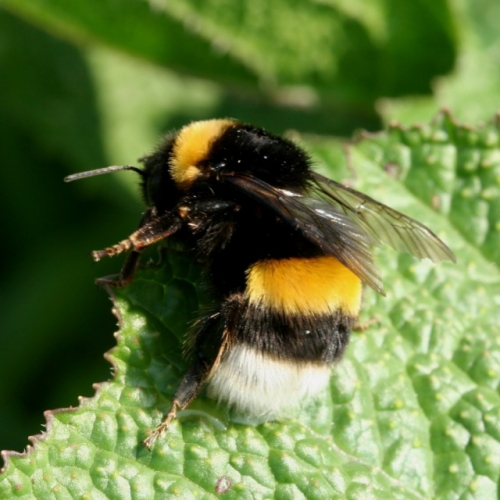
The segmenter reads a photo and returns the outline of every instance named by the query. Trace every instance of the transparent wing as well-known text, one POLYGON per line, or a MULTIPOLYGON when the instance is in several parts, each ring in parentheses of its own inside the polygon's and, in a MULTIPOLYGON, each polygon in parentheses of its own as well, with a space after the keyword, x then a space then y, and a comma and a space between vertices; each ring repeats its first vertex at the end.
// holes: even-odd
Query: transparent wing
POLYGON ((241 192, 274 211, 279 217, 326 253, 333 256, 353 272, 364 282, 380 293, 384 294, 380 277, 374 264, 370 248, 373 244, 373 238, 357 221, 349 212, 328 202, 304 196, 298 193, 276 188, 259 179, 247 174, 236 174, 225 177, 225 181, 231 184, 241 192))
POLYGON ((384 243, 399 251, 407 251, 419 259, 428 258, 435 262, 448 259, 456 262, 455 256, 445 243, 440 239, 427 227, 415 220, 363 194, 319 174, 313 172, 313 183, 316 193, 347 216, 353 218, 371 238, 374 245, 384 243))

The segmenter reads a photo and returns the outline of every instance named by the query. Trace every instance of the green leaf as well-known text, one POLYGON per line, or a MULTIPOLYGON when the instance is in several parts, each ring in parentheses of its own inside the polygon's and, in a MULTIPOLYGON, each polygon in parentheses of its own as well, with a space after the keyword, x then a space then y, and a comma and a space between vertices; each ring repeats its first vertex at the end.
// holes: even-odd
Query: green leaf
POLYGON ((378 96, 429 93, 431 79, 452 69, 456 53, 456 35, 450 10, 445 0, 427 0, 416 3, 378 0, 368 7, 364 1, 291 2, 287 0, 227 2, 223 0, 157 0, 148 2, 136 0, 121 2, 119 10, 113 0, 93 2, 50 0, 2 0, 0 4, 11 10, 78 42, 99 41, 183 73, 220 82, 252 87, 256 90, 263 85, 270 90, 285 85, 310 86, 332 101, 370 104, 378 96), (433 51, 426 50, 426 44, 432 44, 433 51))
POLYGON ((500 13, 500 3, 496 0, 480 0, 473 2, 453 1, 457 31, 460 35, 460 53, 453 71, 449 74, 434 81, 433 88, 433 96, 404 96, 394 99, 385 99, 377 108, 387 122, 395 119, 407 123, 418 121, 426 124, 440 107, 453 110, 453 114, 462 121, 476 123, 488 116, 495 110, 500 109, 499 89, 500 85, 499 73, 496 69, 500 62, 500 35, 496 21, 500 13))
POLYGON ((277 498, 281 499, 450 498, 496 498, 500 471, 500 328, 500 277, 498 251, 491 242, 499 232, 500 212, 497 199, 480 194, 500 186, 499 129, 496 122, 477 129, 458 124, 443 113, 429 126, 406 128, 396 124, 385 133, 362 136, 349 146, 346 158, 338 142, 311 138, 305 142, 322 170, 333 165, 337 179, 355 174, 355 186, 431 226, 456 252, 458 263, 430 264, 383 248, 377 256, 388 296, 384 298, 367 289, 362 319, 378 318, 379 323, 354 334, 346 356, 333 370, 330 391, 305 407, 295 420, 291 418, 252 427, 229 422, 223 410, 201 395, 149 452, 140 442, 160 422, 187 364, 181 355, 181 340, 203 297, 199 284, 200 268, 186 256, 170 249, 161 264, 145 267, 130 286, 115 293, 114 302, 119 324, 116 347, 108 356, 116 373, 112 381, 98 385, 94 398, 82 400, 78 408, 47 412, 47 432, 32 439, 33 447, 25 454, 3 453, 7 465, 0 479, 0 498, 84 498, 101 499, 144 498, 277 498), (475 201, 488 203, 483 215, 466 211, 475 201), (481 185, 469 196, 463 196, 464 185, 481 185))

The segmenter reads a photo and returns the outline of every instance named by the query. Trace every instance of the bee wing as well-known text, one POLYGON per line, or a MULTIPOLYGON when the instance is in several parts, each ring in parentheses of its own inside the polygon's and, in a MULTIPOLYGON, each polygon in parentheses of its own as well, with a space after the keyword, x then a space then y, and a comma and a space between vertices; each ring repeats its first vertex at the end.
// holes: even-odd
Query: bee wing
POLYGON ((371 238, 375 245, 384 243, 399 251, 407 251, 419 259, 428 258, 435 262, 448 259, 456 262, 455 256, 445 243, 440 239, 427 227, 415 220, 359 192, 327 178, 317 173, 313 173, 313 184, 316 192, 330 203, 355 220, 371 238))
POLYGON ((380 277, 374 264, 370 248, 373 244, 372 238, 351 214, 347 213, 341 208, 324 201, 308 197, 295 192, 277 188, 255 177, 245 174, 235 174, 226 176, 225 180, 246 195, 274 211, 279 217, 326 253, 333 256, 359 277, 364 282, 380 293, 384 294, 380 277))

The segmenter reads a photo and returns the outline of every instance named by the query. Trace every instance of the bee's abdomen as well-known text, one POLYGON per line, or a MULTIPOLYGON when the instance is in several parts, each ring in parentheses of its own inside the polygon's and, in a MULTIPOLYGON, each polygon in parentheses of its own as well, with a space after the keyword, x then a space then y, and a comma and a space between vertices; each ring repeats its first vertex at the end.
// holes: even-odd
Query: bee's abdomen
POLYGON ((361 299, 361 284, 360 279, 331 256, 323 256, 311 258, 268 259, 259 261, 248 268, 245 292, 234 299, 239 305, 233 304, 227 310, 231 345, 246 345, 276 359, 295 361, 301 363, 314 363, 329 364, 342 355, 348 342, 351 328, 358 316, 361 299))
POLYGON ((239 323, 232 331, 231 337, 232 345, 247 345, 259 351, 276 359, 295 361, 299 363, 311 362, 325 364, 329 364, 341 357, 349 340, 350 332, 355 318, 338 312, 326 314, 317 314, 306 316, 285 314, 271 311, 263 307, 248 305, 239 323))
MULTIPOLYGON (((219 314, 212 316, 214 325, 207 324, 207 328, 214 327, 226 336, 225 351, 209 379, 208 393, 212 397, 226 402, 249 421, 259 422, 285 415, 327 386, 332 363, 341 357, 348 343, 351 329, 358 315, 361 301, 361 282, 355 275, 331 256, 304 258, 266 259, 253 264, 247 269, 245 290, 227 297, 219 314)), ((199 339, 206 338, 200 333, 199 339)))
POLYGON ((339 311, 347 315, 357 317, 361 303, 361 281, 356 275, 332 256, 321 256, 308 258, 263 259, 250 266, 247 272, 247 281, 246 294, 251 305, 265 308, 279 313, 305 316, 330 314, 339 311))

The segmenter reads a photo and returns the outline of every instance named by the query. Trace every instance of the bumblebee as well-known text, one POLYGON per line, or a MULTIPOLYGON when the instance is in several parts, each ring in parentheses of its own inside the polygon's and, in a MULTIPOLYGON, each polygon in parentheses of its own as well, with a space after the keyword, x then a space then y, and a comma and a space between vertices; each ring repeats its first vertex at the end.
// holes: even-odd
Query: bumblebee
POLYGON ((137 230, 126 239, 103 250, 91 252, 95 261, 129 252, 119 275, 99 280, 112 286, 124 286, 132 281, 142 249, 166 238, 176 238, 204 264, 213 299, 212 308, 194 325, 187 338, 191 363, 174 396, 171 408, 163 422, 144 442, 149 448, 180 410, 185 409, 206 384, 208 396, 231 406, 235 413, 258 422, 279 418, 325 388, 329 379, 331 365, 341 357, 348 343, 351 330, 359 315, 363 282, 383 295, 382 283, 372 256, 371 248, 383 242, 397 250, 435 261, 456 259, 450 249, 427 227, 363 194, 314 172, 309 156, 293 142, 250 125, 226 118, 194 122, 167 136, 156 151, 140 160, 144 167, 127 166, 111 167, 68 176, 65 181, 122 170, 133 170, 140 175, 147 208, 137 230))

